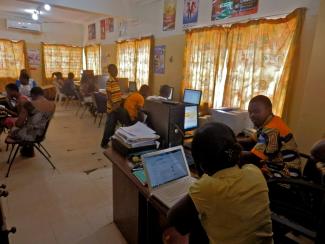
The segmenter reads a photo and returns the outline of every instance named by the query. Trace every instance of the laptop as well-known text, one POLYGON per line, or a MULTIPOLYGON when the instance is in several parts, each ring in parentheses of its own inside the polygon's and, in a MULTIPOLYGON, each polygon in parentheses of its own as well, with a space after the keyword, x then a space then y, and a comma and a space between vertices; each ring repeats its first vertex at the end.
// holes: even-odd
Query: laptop
POLYGON ((191 176, 182 145, 174 147, 158 151, 142 155, 143 163, 149 189, 150 194, 154 196, 158 199, 165 205, 170 208, 182 198, 187 194, 190 186, 196 179, 191 176))

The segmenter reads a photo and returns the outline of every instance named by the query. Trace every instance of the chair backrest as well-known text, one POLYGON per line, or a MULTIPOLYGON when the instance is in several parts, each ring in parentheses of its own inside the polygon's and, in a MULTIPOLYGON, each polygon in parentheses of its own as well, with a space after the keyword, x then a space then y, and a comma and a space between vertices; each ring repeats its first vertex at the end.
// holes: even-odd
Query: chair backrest
POLYGON ((105 113, 107 110, 107 97, 101 93, 99 92, 94 92, 93 95, 95 103, 95 106, 98 113, 105 113))
POLYGON ((325 222, 325 187, 300 179, 279 178, 281 179, 272 179, 268 181, 270 204, 271 211, 276 214, 284 217, 293 223, 304 228, 316 233, 316 243, 325 243, 324 234, 322 228, 324 228, 325 222))

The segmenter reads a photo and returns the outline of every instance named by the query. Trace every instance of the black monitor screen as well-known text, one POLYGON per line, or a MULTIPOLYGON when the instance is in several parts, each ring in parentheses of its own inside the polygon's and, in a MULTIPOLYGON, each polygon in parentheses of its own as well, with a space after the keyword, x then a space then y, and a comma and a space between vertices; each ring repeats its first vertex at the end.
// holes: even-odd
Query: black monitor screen
POLYGON ((199 90, 185 89, 184 92, 184 96, 183 101, 184 103, 193 104, 199 105, 200 104, 201 96, 202 92, 199 90))
POLYGON ((136 82, 132 81, 130 81, 129 84, 129 92, 133 92, 137 91, 137 86, 136 82))
POLYGON ((184 131, 191 130, 198 128, 198 106, 194 105, 190 105, 192 106, 185 106, 185 111, 184 126, 184 131))

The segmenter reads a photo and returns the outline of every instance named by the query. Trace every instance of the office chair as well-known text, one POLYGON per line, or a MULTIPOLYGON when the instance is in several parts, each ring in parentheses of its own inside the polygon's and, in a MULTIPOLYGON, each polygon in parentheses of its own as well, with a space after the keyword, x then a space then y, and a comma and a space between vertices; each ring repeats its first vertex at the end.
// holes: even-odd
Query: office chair
POLYGON ((270 204, 270 208, 272 212, 272 217, 274 237, 275 243, 290 243, 290 239, 288 239, 287 234, 291 232, 294 233, 298 233, 312 240, 316 243, 325 243, 325 236, 324 232, 325 228, 325 187, 301 179, 283 178, 273 178, 268 181, 270 204))
POLYGON ((104 114, 106 114, 107 110, 107 97, 99 92, 94 92, 93 96, 94 100, 95 110, 95 116, 94 123, 96 123, 97 116, 100 114, 100 118, 99 122, 98 127, 100 127, 102 119, 104 114))
POLYGON ((50 120, 49 120, 46 125, 42 134, 43 135, 38 136, 34 141, 8 141, 8 136, 5 142, 8 145, 12 145, 12 148, 9 154, 9 156, 7 162, 9 165, 6 175, 6 177, 8 177, 12 166, 18 152, 18 150, 26 145, 31 145, 31 144, 42 154, 52 167, 53 169, 57 169, 56 168, 49 158, 51 157, 51 156, 44 146, 41 144, 45 139, 46 134, 49 126, 50 120), (15 151, 12 158, 11 156, 14 150, 15 148, 15 151))

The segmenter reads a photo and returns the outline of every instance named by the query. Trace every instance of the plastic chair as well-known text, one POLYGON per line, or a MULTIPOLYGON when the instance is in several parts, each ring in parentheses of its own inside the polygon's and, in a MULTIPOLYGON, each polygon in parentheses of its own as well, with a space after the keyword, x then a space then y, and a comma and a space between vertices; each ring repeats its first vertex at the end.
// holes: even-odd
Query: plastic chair
POLYGON ((31 144, 42 154, 52 167, 53 169, 57 169, 56 168, 53 164, 49 158, 51 157, 51 156, 44 146, 41 144, 45 139, 46 134, 49 126, 50 120, 49 120, 46 125, 44 129, 43 134, 39 136, 33 141, 20 141, 16 140, 14 141, 9 141, 7 136, 7 138, 5 142, 7 145, 12 145, 12 148, 9 155, 7 162, 8 165, 9 163, 9 167, 7 171, 6 177, 8 177, 13 163, 17 154, 19 149, 28 144, 30 145, 31 144), (12 158, 11 156, 15 148, 16 148, 12 158))
POLYGON ((104 114, 106 114, 107 110, 107 97, 99 92, 94 92, 93 96, 94 98, 94 102, 96 111, 95 116, 94 123, 96 123, 97 116, 100 115, 100 119, 99 122, 98 127, 100 127, 102 119, 104 114))
POLYGON ((62 98, 67 99, 69 98, 65 95, 65 94, 60 91, 60 88, 58 83, 54 82, 54 86, 56 90, 56 93, 54 101, 57 102, 58 100, 61 104, 62 98))
POLYGON ((312 240, 316 243, 325 243, 325 237, 324 233, 325 227, 325 189, 323 186, 300 179, 284 178, 274 178, 268 181, 270 204, 272 215, 274 238, 275 243, 290 243, 290 239, 288 239, 287 234, 291 232, 293 234, 297 233, 306 237, 312 240))

